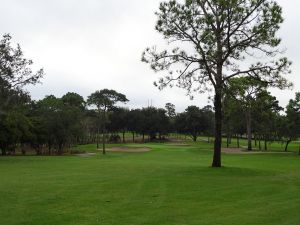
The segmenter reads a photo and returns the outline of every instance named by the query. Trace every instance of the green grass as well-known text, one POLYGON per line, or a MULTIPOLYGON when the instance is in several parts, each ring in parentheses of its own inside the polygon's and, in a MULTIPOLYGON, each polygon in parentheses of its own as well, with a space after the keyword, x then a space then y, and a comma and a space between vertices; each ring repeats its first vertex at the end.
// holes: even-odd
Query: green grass
MULTIPOLYGON (((0 157, 0 225, 32 225, 36 224, 51 225, 55 224, 82 225, 96 224, 107 225, 272 225, 298 225, 300 220, 300 157, 294 154, 223 155, 224 168, 216 169, 210 168, 212 156, 211 145, 199 142, 190 146, 176 146, 168 144, 133 144, 129 146, 144 146, 151 147, 153 151, 146 153, 110 153, 104 157, 99 153, 96 157, 84 158, 75 156, 57 157, 0 157)), ((94 151, 96 145, 79 146, 88 151, 94 151)))
MULTIPOLYGON (((284 152, 285 150, 285 148, 286 142, 272 141, 268 141, 267 144, 267 151, 276 152, 284 152)), ((300 146, 300 141, 292 141, 288 146, 287 152, 299 152, 300 146)), ((248 143, 246 139, 244 138, 242 139, 240 139, 240 147, 246 149, 248 145, 248 143)), ((255 146, 255 142, 256 141, 252 140, 252 147, 254 151, 259 151, 259 142, 257 141, 255 146)), ((232 138, 231 143, 229 147, 233 147, 233 148, 237 147, 237 139, 233 138, 232 138)), ((199 137, 198 140, 198 142, 205 142, 209 139, 206 137, 199 137)), ((222 143, 223 147, 227 147, 227 139, 225 138, 223 138, 222 143)), ((264 141, 261 141, 261 148, 263 152, 264 150, 264 141)))

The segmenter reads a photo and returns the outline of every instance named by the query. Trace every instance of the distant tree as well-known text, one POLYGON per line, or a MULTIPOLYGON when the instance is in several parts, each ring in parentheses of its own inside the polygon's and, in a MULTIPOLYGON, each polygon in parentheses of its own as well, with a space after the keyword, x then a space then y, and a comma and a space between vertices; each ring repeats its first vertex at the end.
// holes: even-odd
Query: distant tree
POLYGON ((183 113, 178 113, 175 118, 175 128, 177 133, 182 134, 187 134, 186 123, 186 115, 183 111, 183 113))
POLYGON ((289 103, 286 108, 286 115, 285 124, 284 128, 285 128, 283 132, 284 132, 287 139, 285 150, 286 151, 288 150, 288 146, 292 140, 295 140, 300 137, 300 92, 297 92, 295 96, 295 99, 291 99, 289 102, 289 103))
POLYGON ((267 149, 267 142, 271 140, 272 139, 276 139, 277 133, 277 119, 280 114, 279 114, 282 109, 284 109, 279 106, 279 103, 277 99, 268 92, 267 91, 263 91, 259 93, 258 92, 256 99, 255 107, 252 108, 252 115, 254 131, 259 137, 259 148, 261 149, 260 141, 264 139, 264 147, 266 151, 267 149))
POLYGON ((243 113, 245 117, 247 131, 248 147, 248 151, 252 151, 252 129, 253 131, 252 124, 252 113, 258 105, 258 99, 262 92, 266 92, 267 84, 251 77, 243 77, 239 78, 232 78, 229 82, 228 86, 226 89, 226 93, 231 96, 226 99, 236 101, 243 113))
POLYGON ((175 105, 171 103, 167 103, 165 106, 167 117, 168 115, 169 122, 169 126, 168 131, 170 132, 174 132, 176 130, 175 127, 175 120, 176 114, 175 105))
POLYGON ((206 127, 204 127, 203 134, 208 136, 208 142, 210 142, 210 136, 211 138, 214 134, 215 121, 214 118, 214 111, 212 106, 208 105, 201 109, 203 117, 203 121, 205 121, 206 127))
POLYGON ((175 105, 171 103, 167 103, 165 106, 166 112, 168 117, 171 118, 175 117, 176 116, 175 105))
MULTIPOLYGON (((48 154, 51 155, 53 149, 56 144, 58 145, 58 153, 62 154, 64 142, 64 137, 60 137, 61 129, 65 129, 62 127, 61 119, 59 115, 62 110, 62 101, 53 95, 50 95, 37 102, 37 106, 35 114, 36 119, 39 123, 39 127, 40 129, 36 132, 43 132, 47 141, 46 143, 48 146, 48 154), (62 141, 57 140, 57 136, 59 139, 63 139, 62 141)), ((43 143, 36 142, 38 143, 33 142, 31 146, 37 149, 37 155, 40 151, 40 147, 43 143)))
MULTIPOLYGON (((145 133, 146 134, 149 135, 151 141, 155 140, 156 138, 157 133, 158 129, 158 120, 157 109, 154 107, 148 107, 142 109, 143 119, 144 119, 140 125, 140 132, 141 130, 143 137, 145 133)), ((144 137, 143 138, 144 140, 144 137)))
POLYGON ((147 133, 148 137, 149 135, 150 141, 158 140, 156 139, 162 140, 164 136, 164 135, 168 134, 170 123, 169 119, 166 114, 166 110, 164 109, 152 107, 148 107, 140 110, 134 110, 132 115, 134 116, 133 124, 134 124, 136 128, 136 132, 142 135, 143 137, 143 141, 145 141, 144 137, 147 133))
POLYGON ((62 95, 62 100, 65 105, 77 108, 78 109, 84 110, 85 108, 86 103, 85 102, 83 97, 76 93, 70 92, 68 92, 68 93, 63 96, 62 95))
POLYGON ((227 82, 230 78, 249 76, 265 81, 271 86, 283 87, 288 86, 288 82, 280 75, 289 72, 290 62, 285 58, 275 58, 280 52, 278 48, 281 40, 275 36, 283 20, 281 7, 273 0, 187 0, 183 3, 173 0, 160 3, 159 10, 156 14, 158 18, 156 30, 163 35, 172 49, 159 52, 156 47, 152 48, 147 48, 142 57, 143 61, 150 64, 153 71, 169 71, 169 75, 159 80, 158 85, 160 89, 173 85, 173 81, 178 81, 178 86, 186 89, 190 94, 192 91, 203 92, 214 90, 215 126, 215 139, 213 163, 212 167, 221 167, 222 120, 222 99, 227 82), (264 56, 264 60, 254 58, 258 55, 264 56), (271 57, 275 60, 268 61, 271 57), (238 64, 243 61, 243 64, 238 64))
POLYGON ((170 129, 170 124, 171 122, 168 116, 167 115, 167 111, 164 109, 157 109, 157 117, 156 121, 157 125, 157 132, 160 140, 162 140, 164 135, 167 135, 169 133, 170 129))
POLYGON ((84 112, 83 120, 82 122, 84 135, 83 139, 83 143, 93 143, 97 142, 98 128, 99 121, 98 114, 95 110, 91 110, 87 109, 84 112))
POLYGON ((230 95, 225 95, 225 97, 223 100, 223 126, 222 126, 224 131, 227 135, 227 147, 229 147, 231 135, 235 134, 237 141, 237 147, 240 148, 240 138, 244 133, 245 135, 245 123, 246 125, 245 119, 243 106, 233 97, 230 95))
POLYGON ((2 155, 6 155, 8 151, 11 154, 15 154, 16 148, 19 143, 23 143, 27 141, 31 138, 32 134, 32 123, 31 121, 22 108, 24 106, 20 105, 18 106, 21 107, 17 110, 10 110, 10 111, 0 115, 0 150, 2 151, 2 155))
POLYGON ((80 100, 82 97, 74 93, 68 93, 61 98, 57 98, 53 95, 47 96, 42 100, 38 101, 32 115, 33 120, 38 129, 36 131, 36 138, 32 141, 32 146, 36 148, 38 155, 42 144, 47 144, 48 148, 48 153, 50 156, 53 152, 53 148, 57 147, 57 154, 63 154, 65 148, 78 143, 81 136, 83 136, 83 126, 82 122, 84 113, 82 106, 82 104, 71 104, 72 101, 67 101, 71 95, 78 97, 80 100))
POLYGON ((124 144, 125 142, 125 134, 128 129, 129 125, 128 123, 129 119, 129 110, 125 108, 119 107, 115 107, 113 108, 112 108, 111 112, 109 115, 109 130, 113 132, 121 132, 122 134, 122 138, 124 144))
MULTIPOLYGON (((111 109, 116 103, 120 102, 124 103, 128 102, 128 100, 124 94, 119 93, 114 90, 102 89, 104 90, 97 91, 93 93, 89 96, 87 101, 88 105, 92 106, 96 106, 99 117, 99 121, 100 123, 101 113, 102 115, 102 138, 103 150, 103 154, 106 154, 105 146, 106 138, 106 127, 107 115, 107 111, 111 110, 111 109)), ((97 139, 97 149, 99 142, 97 137, 97 139)), ((99 125, 98 127, 98 135, 99 133, 99 125)))
POLYGON ((144 126, 143 127, 144 120, 145 122, 144 116, 141 110, 139 109, 134 109, 129 112, 128 121, 128 129, 132 134, 132 141, 135 142, 135 134, 138 133, 142 133, 141 131, 144 126))
POLYGON ((207 114, 206 116, 207 111, 204 111, 198 107, 194 106, 189 106, 186 110, 177 117, 177 122, 176 126, 178 126, 180 130, 184 132, 186 134, 191 135, 192 138, 194 142, 196 142, 198 137, 202 134, 204 134, 209 128, 210 121, 208 119, 207 114))

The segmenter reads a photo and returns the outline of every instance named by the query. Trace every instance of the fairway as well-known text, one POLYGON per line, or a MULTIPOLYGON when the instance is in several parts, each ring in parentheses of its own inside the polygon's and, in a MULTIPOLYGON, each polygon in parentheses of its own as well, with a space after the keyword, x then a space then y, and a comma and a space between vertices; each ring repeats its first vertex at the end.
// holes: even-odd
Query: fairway
POLYGON ((189 145, 160 144, 126 145, 149 147, 152 151, 139 153, 110 153, 105 156, 99 155, 88 157, 69 156, 63 157, 0 157, 1 180, 0 185, 0 225, 32 225, 36 224, 51 225, 56 224, 81 225, 90 224, 113 225, 245 225, 298 225, 300 220, 299 210, 300 206, 300 158, 295 154, 285 154, 223 155, 224 167, 220 169, 209 168, 212 156, 211 145, 200 143, 189 145))

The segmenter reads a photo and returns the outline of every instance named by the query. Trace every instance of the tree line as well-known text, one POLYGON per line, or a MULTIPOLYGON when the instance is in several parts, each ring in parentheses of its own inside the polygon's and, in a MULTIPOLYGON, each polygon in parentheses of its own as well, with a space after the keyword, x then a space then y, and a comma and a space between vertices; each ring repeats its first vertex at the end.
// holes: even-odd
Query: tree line
POLYGON ((31 100, 29 95, 23 96, 20 92, 11 103, 11 107, 6 109, 5 113, 1 114, 0 129, 0 147, 2 155, 11 154, 15 154, 18 148, 25 155, 28 149, 33 150, 39 155, 51 155, 55 154, 60 155, 64 153, 64 150, 69 149, 75 145, 84 144, 97 143, 97 148, 100 148, 100 141, 103 145, 102 148, 105 155, 105 142, 126 142, 125 134, 131 133, 132 137, 132 143, 136 141, 137 134, 142 142, 160 140, 165 140, 168 134, 174 132, 185 134, 190 134, 196 141, 196 136, 200 135, 201 131, 205 132, 207 124, 204 112, 209 111, 212 117, 213 113, 209 107, 202 110, 195 106, 188 107, 186 112, 179 114, 170 112, 175 110, 174 105, 168 103, 165 109, 161 108, 149 107, 138 109, 130 109, 122 107, 116 107, 114 103, 121 102, 128 102, 126 96, 113 90, 104 89, 91 94, 85 102, 83 97, 76 93, 67 93, 60 98, 50 95, 38 101, 31 100))
MULTIPOLYGON (((63 154, 66 149, 78 144, 97 143, 98 149, 101 142, 104 155, 105 153, 105 142, 126 142, 125 134, 131 133, 133 142, 137 141, 135 136, 139 136, 141 142, 166 139, 170 133, 175 133, 190 137, 195 142, 199 136, 215 137, 215 108, 208 106, 201 108, 194 106, 189 106, 183 113, 176 113, 175 106, 171 103, 167 103, 164 108, 147 107, 140 109, 130 109, 115 105, 119 103, 125 103, 129 101, 125 95, 114 90, 104 89, 92 93, 86 100, 78 94, 69 92, 59 98, 51 95, 34 102, 24 88, 28 84, 37 84, 44 75, 43 69, 33 72, 30 68, 33 62, 24 58, 23 53, 19 45, 12 47, 10 35, 4 35, 0 43, 0 56, 1 60, 0 69, 1 76, 0 83, 0 147, 2 155, 15 154, 18 149, 25 155, 28 150, 33 150, 39 155, 63 154)), ((222 99, 222 136, 227 138, 227 145, 230 145, 232 137, 237 138, 239 148, 239 139, 247 137, 248 141, 248 150, 252 150, 252 138, 260 149, 267 149, 267 142, 274 141, 281 141, 286 143, 285 150, 287 150, 290 142, 300 137, 300 93, 296 94, 295 99, 291 99, 284 113, 276 98, 267 91, 268 83, 249 77, 233 78, 227 82, 222 99)))
MULTIPOLYGON (((28 150, 34 150, 37 155, 60 155, 75 146, 81 144, 97 143, 98 149, 101 142, 104 155, 105 153, 105 143, 128 142, 137 142, 136 136, 139 142, 154 141, 164 141, 169 138, 169 134, 179 134, 191 138, 194 142, 199 137, 214 137, 214 110, 212 106, 206 106, 202 108, 195 106, 188 106, 184 112, 176 113, 175 106, 168 102, 164 108, 147 107, 139 109, 132 109, 116 106, 118 102, 128 102, 126 96, 113 90, 104 89, 93 93, 85 101, 83 97, 76 93, 67 93, 60 98, 50 95, 38 101, 31 100, 29 95, 25 95, 21 92, 17 94, 12 91, 10 106, 1 114, 0 129, 0 147, 2 155, 15 154, 17 149, 25 155, 28 150), (127 138, 130 133, 132 138, 127 138)), ((227 146, 229 147, 233 136, 237 141, 240 148, 239 139, 247 137, 249 141, 248 150, 252 150, 252 137, 260 148, 267 150, 267 142, 276 141, 286 142, 286 151, 289 143, 299 137, 300 126, 300 93, 297 93, 295 99, 291 100, 286 108, 286 114, 282 114, 283 110, 274 96, 260 86, 255 92, 247 93, 247 88, 239 86, 240 81, 236 80, 231 84, 232 90, 228 90, 227 94, 224 98, 223 127, 223 137, 227 137, 227 146), (232 95, 232 91, 244 91, 232 95), (257 104, 250 104, 254 100, 257 104), (261 147, 261 141, 265 143, 261 147)), ((251 89, 256 86, 252 84, 251 89)))

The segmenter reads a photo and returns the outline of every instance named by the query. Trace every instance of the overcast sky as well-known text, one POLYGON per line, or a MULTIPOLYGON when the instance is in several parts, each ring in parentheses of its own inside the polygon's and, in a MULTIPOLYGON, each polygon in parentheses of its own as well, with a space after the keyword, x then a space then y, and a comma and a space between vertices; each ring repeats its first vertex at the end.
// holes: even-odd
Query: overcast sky
MULTIPOLYGON (((60 97, 67 92, 76 92, 85 97, 96 90, 105 88, 114 89, 125 94, 130 100, 129 107, 142 107, 147 106, 148 99, 152 99, 154 106, 163 107, 168 101, 176 105, 179 112, 191 104, 201 106, 208 105, 207 95, 198 95, 192 102, 185 94, 184 90, 176 88, 159 91, 153 86, 153 82, 157 80, 159 75, 150 70, 149 66, 141 62, 141 54, 146 47, 154 45, 164 46, 165 44, 160 35, 154 29, 156 18, 154 14, 161 0, 87 0, 83 1, 75 0, 1 0, 0 17, 0 24, 1 34, 10 33, 13 38, 13 42, 20 44, 25 53, 25 57, 34 60, 34 68, 44 68, 46 73, 43 84, 28 89, 34 99, 39 99, 47 95, 53 94, 60 97)), ((277 0, 283 6, 285 21, 279 34, 283 38, 282 46, 287 49, 286 56, 293 61, 292 73, 289 79, 295 83, 294 91, 271 91, 279 100, 281 105, 285 106, 290 98, 294 98, 294 93, 300 90, 300 33, 299 29, 300 17, 299 12, 300 4, 299 0, 277 0)))

